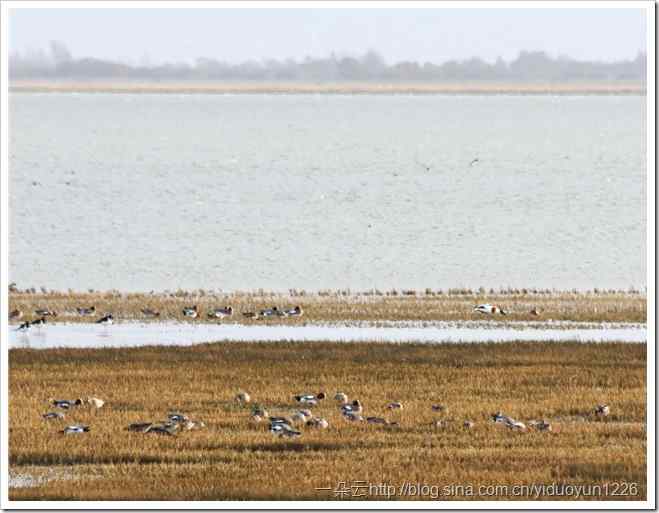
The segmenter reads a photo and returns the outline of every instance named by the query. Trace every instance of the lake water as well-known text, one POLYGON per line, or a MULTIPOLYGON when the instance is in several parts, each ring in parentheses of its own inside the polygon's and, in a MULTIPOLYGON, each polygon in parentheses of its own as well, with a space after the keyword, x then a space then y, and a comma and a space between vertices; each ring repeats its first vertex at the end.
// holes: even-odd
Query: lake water
POLYGON ((10 94, 10 279, 22 287, 117 289, 131 291, 202 288, 228 290, 305 288, 422 288, 528 286, 570 289, 643 287, 646 281, 646 187, 645 96, 185 95, 129 94, 10 94))

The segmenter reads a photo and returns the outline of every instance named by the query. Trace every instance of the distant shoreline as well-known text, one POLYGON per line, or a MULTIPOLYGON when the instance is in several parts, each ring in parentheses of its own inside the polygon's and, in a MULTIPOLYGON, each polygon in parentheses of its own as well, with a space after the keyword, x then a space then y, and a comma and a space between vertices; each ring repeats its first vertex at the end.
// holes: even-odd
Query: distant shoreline
POLYGON ((99 80, 95 81, 58 81, 22 80, 10 82, 9 92, 38 93, 106 93, 129 94, 405 94, 424 95, 429 94, 452 95, 493 95, 497 94, 510 95, 647 95, 645 82, 575 82, 549 83, 510 83, 482 81, 461 83, 451 82, 437 82, 433 83, 411 82, 389 83, 361 82, 313 83, 305 82, 237 82, 233 81, 219 82, 152 82, 99 80))

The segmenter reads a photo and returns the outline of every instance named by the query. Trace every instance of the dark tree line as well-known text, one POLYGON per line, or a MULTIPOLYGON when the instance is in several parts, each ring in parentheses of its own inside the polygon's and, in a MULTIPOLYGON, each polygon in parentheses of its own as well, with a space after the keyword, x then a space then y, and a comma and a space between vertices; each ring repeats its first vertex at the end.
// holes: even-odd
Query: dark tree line
POLYGON ((640 52, 635 59, 612 62, 579 61, 566 57, 553 58, 540 51, 522 51, 516 59, 508 62, 500 58, 492 65, 477 57, 462 61, 451 60, 440 64, 428 62, 403 61, 388 66, 378 53, 370 51, 359 57, 337 57, 333 54, 326 58, 307 58, 301 61, 268 59, 263 61, 251 60, 237 64, 231 64, 212 58, 200 58, 192 65, 185 63, 167 63, 159 65, 134 65, 88 57, 74 58, 65 45, 59 42, 51 42, 50 52, 35 52, 25 55, 15 53, 10 56, 9 67, 10 77, 16 79, 58 78, 63 79, 212 80, 318 81, 438 81, 469 80, 552 81, 579 80, 646 80, 646 55, 640 52))

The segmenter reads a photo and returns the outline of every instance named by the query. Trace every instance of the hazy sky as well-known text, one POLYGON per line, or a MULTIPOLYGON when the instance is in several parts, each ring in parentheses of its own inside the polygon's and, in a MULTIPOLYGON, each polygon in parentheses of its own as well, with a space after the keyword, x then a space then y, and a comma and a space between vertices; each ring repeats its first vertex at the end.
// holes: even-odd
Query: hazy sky
POLYGON ((198 57, 210 57, 234 63, 249 59, 326 56, 335 51, 339 55, 356 55, 372 48, 381 53, 389 63, 404 60, 440 62, 477 56, 493 62, 499 55, 508 61, 515 58, 520 50, 544 50, 554 57, 563 54, 579 59, 611 60, 632 58, 645 47, 645 10, 637 8, 602 8, 536 8, 478 9, 472 8, 406 9, 319 9, 247 9, 207 8, 151 9, 17 8, 9 10, 10 52, 47 48, 50 40, 64 41, 75 57, 90 56, 139 63, 146 54, 152 64, 168 61, 193 61, 198 57))

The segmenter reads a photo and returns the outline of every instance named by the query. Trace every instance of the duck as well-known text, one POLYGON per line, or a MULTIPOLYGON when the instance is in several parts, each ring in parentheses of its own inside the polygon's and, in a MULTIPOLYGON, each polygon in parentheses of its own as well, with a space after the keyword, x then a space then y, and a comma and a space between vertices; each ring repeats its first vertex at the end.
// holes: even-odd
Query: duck
POLYGON ((139 422, 137 423, 133 423, 129 424, 127 430, 133 432, 140 432, 144 433, 148 431, 153 425, 153 423, 151 422, 139 422))
POLYGON ((303 413, 298 411, 293 414, 292 413, 291 419, 292 423, 305 423, 307 419, 307 418, 303 413))
POLYGON ((388 421, 388 420, 381 417, 366 417, 366 422, 371 424, 392 425, 397 425, 397 423, 388 421))
POLYGON ((41 318, 35 320, 31 322, 31 326, 35 326, 40 327, 46 324, 46 319, 45 317, 41 317, 41 318))
POLYGON ((86 399, 86 403, 98 409, 102 407, 105 403, 105 401, 99 398, 95 397, 87 397, 86 399))
POLYGON ((607 417, 610 413, 610 409, 608 405, 602 404, 600 404, 596 406, 595 411, 595 415, 601 418, 603 417, 607 417))
POLYGON ((144 316, 148 318, 156 318, 160 316, 160 312, 149 308, 143 308, 141 311, 144 316))
POLYGON ((173 424, 180 424, 185 423, 189 421, 189 418, 183 414, 176 412, 174 413, 168 413, 167 418, 168 416, 168 421, 173 424))
POLYGON ((114 324, 113 323, 114 319, 113 318, 113 314, 109 313, 107 314, 96 321, 97 324, 108 325, 114 324))
POLYGON ((341 392, 337 392, 335 396, 334 397, 335 400, 342 404, 347 404, 348 402, 348 397, 345 393, 341 392))
POLYGON ((539 316, 540 314, 539 308, 535 307, 531 309, 530 314, 534 316, 539 316))
POLYGON ((364 421, 364 419, 361 414, 353 412, 347 412, 343 414, 343 417, 347 420, 353 422, 359 422, 364 421))
POLYGON ((57 312, 47 309, 36 309, 34 312, 36 316, 45 317, 50 316, 55 317, 58 315, 57 312))
POLYGON ((507 315, 507 311, 504 310, 500 307, 488 304, 482 304, 474 307, 473 311, 484 314, 494 314, 498 313, 502 315, 507 315))
POLYGON ((544 420, 538 421, 532 420, 528 423, 530 427, 539 431, 546 431, 550 432, 552 431, 552 427, 550 423, 543 419, 544 420))
POLYGON ((231 306, 226 306, 222 308, 216 308, 210 311, 209 310, 208 317, 211 318, 222 318, 230 316, 234 315, 233 314, 233 310, 231 306))
POLYGON ((291 317, 301 316, 303 315, 303 311, 301 307, 299 306, 295 306, 294 308, 283 311, 285 315, 291 317))
POLYGON ((79 316, 89 316, 95 314, 96 310, 95 306, 90 306, 92 307, 77 307, 76 310, 79 316))
POLYGON ((272 434, 282 437, 299 437, 302 433, 292 428, 289 424, 285 423, 276 423, 271 425, 269 429, 272 434))
POLYGON ((262 310, 259 312, 259 316, 262 317, 266 317, 279 316, 281 312, 279 311, 277 306, 270 307, 272 308, 262 310))
POLYGON ((268 417, 268 413, 266 409, 261 406, 254 406, 252 410, 252 415, 257 415, 263 418, 264 418, 268 417))
POLYGON ((82 405, 83 401, 81 399, 71 400, 65 400, 49 399, 49 403, 56 407, 67 410, 72 408, 78 406, 82 405))
POLYGON ((312 418, 306 422, 306 426, 311 428, 322 429, 326 429, 330 426, 327 420, 323 418, 314 417, 312 418))
POLYGON ((403 409, 403 407, 402 403, 398 402, 392 402, 387 405, 387 409, 391 410, 398 409, 403 409))
POLYGON ((466 429, 472 429, 475 425, 475 423, 474 422, 469 420, 465 420, 463 424, 463 427, 466 429))
POLYGON ((83 433, 91 431, 90 430, 89 426, 83 425, 72 425, 65 427, 62 431, 62 433, 67 434, 78 434, 83 433))
POLYGON ((292 420, 290 417, 274 416, 269 416, 268 419, 271 424, 289 424, 289 426, 292 422, 292 420))
POLYGON ((245 392, 239 392, 235 397, 236 401, 242 404, 246 404, 250 402, 251 401, 251 397, 249 393, 245 392))
POLYGON ((16 309, 9 313, 9 320, 17 320, 21 318, 22 318, 23 314, 22 310, 16 309))
POLYGON ((310 406, 314 406, 318 404, 318 401, 325 399, 326 396, 324 392, 321 392, 315 395, 313 394, 307 394, 295 395, 294 398, 298 403, 306 404, 310 406))
POLYGON ((491 415, 493 421, 496 423, 502 424, 508 428, 514 430, 522 430, 522 431, 526 430, 526 425, 523 423, 501 413, 501 411, 491 415))
POLYGON ((46 420, 62 419, 65 417, 64 413, 58 412, 49 412, 42 415, 42 418, 46 420))
POLYGON ((448 413, 448 411, 449 411, 447 406, 440 404, 435 404, 431 405, 431 410, 435 412, 444 413, 448 413))
POLYGON ((182 311, 182 312, 185 317, 196 318, 198 317, 198 309, 197 305, 192 306, 194 307, 184 307, 182 311))
POLYGON ((341 410, 344 415, 361 413, 362 411, 362 406, 360 401, 359 400, 355 400, 351 402, 353 403, 348 404, 344 404, 341 406, 341 410))
POLYGON ((26 321, 22 323, 16 329, 16 331, 26 332, 30 330, 31 328, 31 323, 28 321, 26 321))

